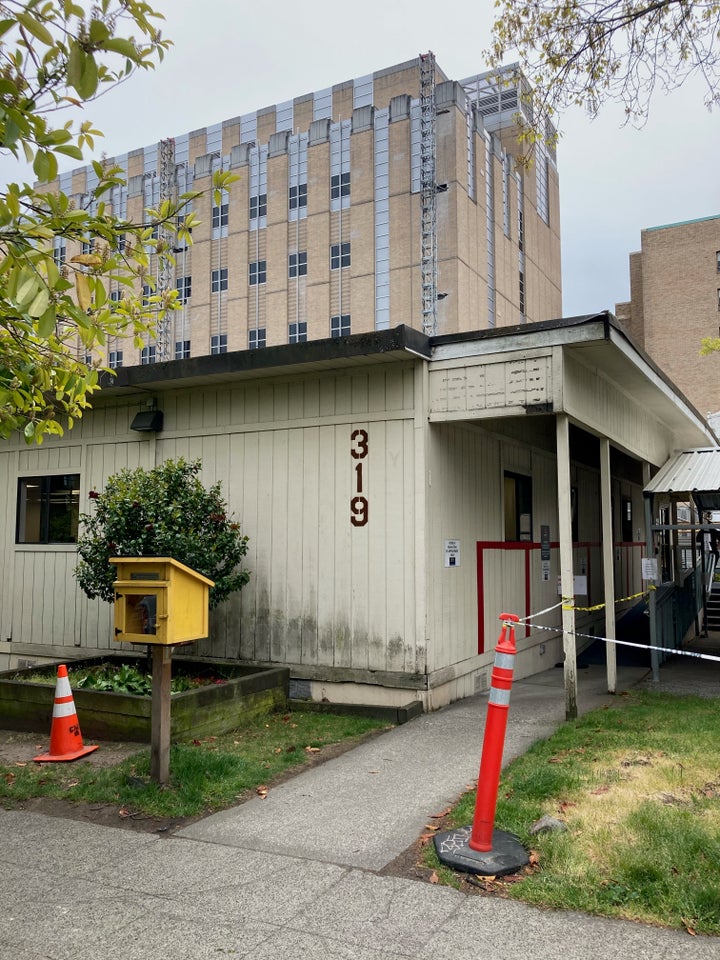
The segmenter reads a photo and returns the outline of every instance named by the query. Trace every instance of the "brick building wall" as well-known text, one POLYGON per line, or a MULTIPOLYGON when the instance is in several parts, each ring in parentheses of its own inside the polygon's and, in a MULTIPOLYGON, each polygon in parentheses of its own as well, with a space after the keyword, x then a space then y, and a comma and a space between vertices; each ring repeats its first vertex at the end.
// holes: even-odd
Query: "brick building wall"
POLYGON ((641 250, 630 255, 631 298, 629 302, 616 304, 616 314, 631 334, 704 416, 720 410, 720 355, 700 356, 701 339, 720 336, 720 215, 698 220, 646 229, 641 233, 641 250))

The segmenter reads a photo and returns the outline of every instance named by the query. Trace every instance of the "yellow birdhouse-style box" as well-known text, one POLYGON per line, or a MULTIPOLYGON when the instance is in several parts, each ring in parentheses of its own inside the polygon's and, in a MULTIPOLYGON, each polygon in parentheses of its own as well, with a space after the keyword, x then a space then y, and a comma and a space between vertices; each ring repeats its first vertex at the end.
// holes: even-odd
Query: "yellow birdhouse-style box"
POLYGON ((115 595, 114 612, 115 639, 124 642, 166 645, 185 643, 208 637, 209 605, 209 589, 215 584, 212 580, 171 558, 144 557, 140 558, 123 557, 109 559, 117 568, 117 578, 114 584, 115 595))

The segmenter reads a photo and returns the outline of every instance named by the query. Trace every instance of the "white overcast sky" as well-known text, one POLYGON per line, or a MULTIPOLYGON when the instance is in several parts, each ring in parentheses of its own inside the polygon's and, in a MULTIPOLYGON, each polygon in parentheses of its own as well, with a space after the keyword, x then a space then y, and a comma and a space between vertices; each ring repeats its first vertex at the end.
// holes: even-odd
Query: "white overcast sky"
MULTIPOLYGON (((429 0, 371 0, 344 6, 330 0, 280 1, 251 4, 226 0, 150 0, 166 17, 164 32, 175 44, 156 71, 136 76, 86 109, 86 114, 106 135, 100 149, 112 156, 381 69, 432 50, 445 74, 456 81, 486 70, 481 51, 488 46, 492 4, 429 0)), ((668 96, 656 94, 649 123, 642 130, 622 126, 622 110, 611 106, 592 122, 578 110, 560 119, 563 136, 558 148, 563 269, 563 315, 567 317, 610 308, 629 297, 628 254, 639 248, 642 228, 720 214, 720 111, 708 112, 702 103, 702 88, 697 84, 668 96)), ((19 176, 3 162, 2 173, 7 180, 19 176)))

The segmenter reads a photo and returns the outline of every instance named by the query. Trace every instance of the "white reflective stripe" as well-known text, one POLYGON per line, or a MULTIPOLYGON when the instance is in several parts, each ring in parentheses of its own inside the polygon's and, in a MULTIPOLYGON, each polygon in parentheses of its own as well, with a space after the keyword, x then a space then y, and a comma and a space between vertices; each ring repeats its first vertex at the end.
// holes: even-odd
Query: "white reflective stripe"
POLYGON ((491 687, 489 699, 489 703, 497 705, 508 706, 510 701, 510 690, 503 690, 495 687, 491 687))
POLYGON ((496 667, 503 669, 514 670, 515 654, 496 653, 494 663, 496 667))
POLYGON ((71 700, 70 702, 60 703, 55 703, 53 711, 53 717, 65 717, 74 715, 76 712, 74 704, 71 700))
POLYGON ((71 689, 68 677, 58 677, 57 680, 55 692, 55 698, 61 698, 68 697, 72 695, 71 689))

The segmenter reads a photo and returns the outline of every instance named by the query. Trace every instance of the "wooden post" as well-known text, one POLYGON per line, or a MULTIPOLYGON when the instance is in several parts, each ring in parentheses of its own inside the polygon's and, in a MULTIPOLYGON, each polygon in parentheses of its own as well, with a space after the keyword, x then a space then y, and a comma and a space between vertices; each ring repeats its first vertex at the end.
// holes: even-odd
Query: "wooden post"
MULTIPOLYGON (((610 462, 610 443, 608 438, 600 438, 602 537, 603 569, 605 613, 605 636, 610 640, 616 640, 615 592, 614 579, 614 550, 612 530, 611 467, 610 462)), ((617 686, 617 660, 615 643, 606 643, 606 667, 608 692, 614 694, 617 686)))
MULTIPOLYGON (((569 420, 566 414, 558 414, 556 421, 556 438, 557 460, 559 537, 561 582, 561 598, 574 598, 574 581, 572 535, 571 485, 570 476, 569 420)), ((574 719, 578 716, 577 695, 577 673, 574 610, 562 608, 562 617, 564 658, 564 675, 566 702, 566 719, 574 719)))
POLYGON ((165 786, 169 780, 169 763, 171 720, 171 667, 172 647, 160 644, 152 644, 152 691, 151 714, 151 780, 165 786))

